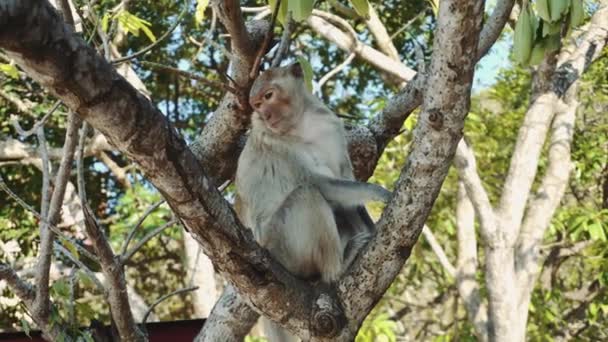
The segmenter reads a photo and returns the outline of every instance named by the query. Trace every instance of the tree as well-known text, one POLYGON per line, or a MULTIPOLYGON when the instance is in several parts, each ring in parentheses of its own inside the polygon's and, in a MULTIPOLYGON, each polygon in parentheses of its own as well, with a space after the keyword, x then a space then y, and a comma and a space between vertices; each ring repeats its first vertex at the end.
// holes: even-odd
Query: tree
MULTIPOLYGON (((241 5, 234 1, 213 1, 212 8, 230 36, 230 82, 214 113, 190 149, 170 121, 145 95, 133 71, 126 68, 120 76, 110 62, 120 64, 103 30, 98 30, 104 51, 103 58, 73 30, 69 1, 61 1, 63 19, 47 1, 0 1, 0 48, 30 77, 63 102, 69 110, 65 142, 57 173, 49 169, 42 120, 34 124, 41 150, 42 186, 40 216, 40 244, 35 288, 21 278, 10 264, 0 265, 0 278, 5 280, 24 303, 37 325, 53 340, 67 336, 68 328, 55 318, 55 307, 49 298, 49 271, 54 243, 83 270, 78 253, 88 253, 64 238, 58 226, 66 192, 78 193, 86 233, 96 255, 85 255, 99 263, 105 282, 96 285, 105 292, 119 336, 125 340, 146 340, 135 323, 126 288, 124 266, 131 255, 127 242, 120 254, 110 245, 93 211, 88 206, 82 163, 88 124, 108 140, 110 147, 134 162, 167 202, 175 217, 203 248, 219 273, 233 285, 226 289, 199 336, 201 340, 239 340, 248 332, 260 313, 313 340, 352 340, 366 317, 401 270, 420 234, 454 158, 461 178, 460 203, 465 206, 469 197, 479 219, 486 260, 485 284, 489 295, 487 304, 481 300, 475 277, 475 242, 470 210, 458 222, 460 245, 458 266, 454 269, 460 294, 480 340, 508 341, 524 339, 529 297, 538 272, 538 246, 563 193, 569 170, 558 164, 568 160, 571 132, 567 129, 575 119, 577 80, 591 62, 598 58, 606 40, 606 6, 599 8, 578 38, 582 41, 572 50, 548 52, 535 75, 535 84, 497 211, 493 209, 476 171, 473 154, 462 139, 464 120, 470 108, 470 95, 475 63, 486 53, 502 31, 515 2, 500 1, 482 29, 483 1, 442 0, 436 18, 430 63, 426 67, 424 52, 418 54, 418 74, 399 61, 399 53, 372 7, 366 19, 348 12, 367 26, 379 49, 363 43, 345 19, 319 10, 307 18, 307 26, 360 60, 368 62, 380 71, 388 84, 403 85, 367 124, 350 126, 349 148, 360 180, 370 177, 388 143, 396 137, 409 115, 421 105, 409 154, 395 185, 393 198, 378 223, 378 234, 338 283, 329 290, 292 277, 255 243, 250 232, 241 225, 217 187, 232 177, 251 111, 245 100, 259 54, 273 28, 268 21, 244 21, 241 5), (549 165, 540 189, 548 195, 533 198, 523 221, 526 203, 531 191, 543 143, 552 121, 554 143, 549 149, 549 165), (78 167, 76 187, 68 180, 75 152, 78 167), (83 121, 87 122, 81 130, 80 149, 78 134, 83 121)), ((281 43, 288 46, 291 27, 287 21, 281 43)), ((334 2, 336 12, 349 10, 334 2)), ((216 80, 198 79, 217 86, 216 80)))

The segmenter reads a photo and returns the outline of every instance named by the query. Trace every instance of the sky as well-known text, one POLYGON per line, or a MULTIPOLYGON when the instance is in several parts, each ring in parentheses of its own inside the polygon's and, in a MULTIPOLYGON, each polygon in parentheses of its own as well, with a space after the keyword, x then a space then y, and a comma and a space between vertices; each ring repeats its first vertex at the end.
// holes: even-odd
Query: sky
POLYGON ((511 66, 511 63, 508 58, 511 47, 510 40, 504 39, 497 42, 492 48, 489 53, 478 62, 474 77, 473 92, 477 92, 493 85, 500 70, 511 66))
MULTIPOLYGON (((511 47, 511 40, 509 34, 507 37, 501 38, 495 43, 487 55, 482 58, 478 63, 475 73, 473 87, 473 92, 476 93, 493 85, 500 70, 511 66, 511 63, 508 58, 511 47)), ((497 0, 488 0, 486 3, 485 11, 489 16, 494 9, 497 0)))

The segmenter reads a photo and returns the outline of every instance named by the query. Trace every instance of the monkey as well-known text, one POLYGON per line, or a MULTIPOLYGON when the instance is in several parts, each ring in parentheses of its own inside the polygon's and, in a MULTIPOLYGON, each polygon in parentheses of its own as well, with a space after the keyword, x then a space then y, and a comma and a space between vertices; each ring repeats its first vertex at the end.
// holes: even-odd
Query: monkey
MULTIPOLYGON (((332 283, 350 265, 361 248, 374 234, 374 224, 363 205, 370 201, 388 201, 392 194, 387 190, 377 185, 355 181, 349 155, 342 121, 306 88, 301 66, 297 63, 285 67, 269 69, 256 78, 251 88, 249 102, 253 109, 250 134, 238 161, 235 180, 237 213, 244 225, 252 229, 257 242, 294 275, 301 278, 310 278, 318 275, 324 283, 332 283)), ((288 333, 278 330, 275 324, 268 322, 277 341, 292 340, 288 333)))

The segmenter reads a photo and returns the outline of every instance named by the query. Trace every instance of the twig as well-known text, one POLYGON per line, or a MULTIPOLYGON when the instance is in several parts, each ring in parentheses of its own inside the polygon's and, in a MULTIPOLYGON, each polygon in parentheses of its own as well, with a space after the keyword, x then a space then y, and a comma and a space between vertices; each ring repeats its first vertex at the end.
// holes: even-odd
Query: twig
POLYGON ((180 222, 176 219, 174 219, 161 226, 156 228, 145 236, 131 249, 120 257, 122 265, 127 261, 140 249, 150 240, 167 228, 172 226, 180 222))
POLYGON ((119 64, 126 61, 136 58, 146 53, 154 48, 158 45, 172 33, 177 27, 189 9, 191 0, 186 0, 184 7, 173 25, 160 37, 154 42, 141 50, 130 55, 115 59, 110 62, 113 64, 119 64))
POLYGON ((442 247, 436 239, 431 230, 425 225, 423 228, 422 232, 425 238, 438 258, 440 263, 449 275, 454 278, 456 277, 456 269, 449 260, 442 247))
POLYGON ((7 92, 0 88, 0 95, 8 101, 17 108, 17 110, 23 113, 28 115, 33 118, 37 118, 37 116, 31 109, 31 105, 27 104, 21 99, 17 96, 8 92, 7 92))
POLYGON ((415 39, 414 38, 414 43, 415 51, 416 61, 418 65, 418 73, 422 74, 422 75, 426 74, 426 64, 424 58, 424 52, 422 47, 420 43, 415 39))
POLYGON ((413 18, 410 20, 395 32, 390 36, 391 41, 392 40, 397 36, 400 34, 410 26, 421 17, 425 14, 425 11, 422 11, 413 18))
POLYGON ((319 91, 320 91, 323 85, 330 79, 341 71, 349 64, 350 64, 355 57, 357 55, 353 52, 351 52, 347 58, 341 63, 324 75, 319 81, 317 86, 319 91))
MULTIPOLYGON (((203 35, 203 40, 200 42, 196 41, 192 36, 188 36, 189 40, 198 47, 197 52, 190 58, 190 63, 194 63, 199 55, 203 50, 206 46, 207 42, 213 42, 213 33, 215 32, 217 24, 217 16, 215 8, 211 7, 212 16, 211 17, 211 23, 209 27, 203 35)), ((213 59, 213 56, 211 54, 210 59, 213 59)))
POLYGON ((96 156, 100 159, 116 178, 119 183, 126 189, 131 189, 131 184, 127 178, 129 168, 133 165, 128 165, 124 167, 121 167, 110 157, 108 152, 104 151, 100 151, 96 156))
POLYGON ((215 88, 230 92, 237 96, 237 97, 242 96, 243 93, 239 90, 229 85, 219 82, 211 80, 199 75, 186 71, 164 65, 158 63, 146 61, 141 61, 140 64, 150 66, 154 68, 173 73, 192 79, 194 79, 215 88))
POLYGON ((68 0, 61 0, 59 3, 64 20, 67 24, 73 28, 75 27, 70 4, 68 0))
POLYGON ((43 126, 39 126, 36 130, 37 137, 38 143, 38 150, 40 155, 41 161, 41 167, 43 175, 42 183, 41 198, 41 215, 44 220, 41 220, 39 228, 42 229, 43 221, 48 220, 48 211, 50 191, 50 166, 47 143, 43 126))
POLYGON ((20 278, 13 268, 6 264, 0 262, 0 280, 5 280, 10 287, 17 296, 23 301, 29 304, 33 300, 34 296, 34 292, 32 286, 20 278))
POLYGON ((348 119, 358 121, 362 119, 359 117, 347 114, 345 114, 339 113, 341 114, 336 114, 338 117, 348 119))
MULTIPOLYGON (((208 43, 222 52, 228 59, 233 60, 236 58, 225 46, 216 42, 212 39, 211 39, 206 42, 208 43)), ((198 46, 199 48, 204 46, 202 42, 199 42, 192 37, 188 35, 188 40, 192 43, 198 46)))
POLYGON ((353 27, 344 19, 334 14, 319 10, 313 9, 312 15, 319 17, 329 22, 340 26, 350 34, 353 40, 353 45, 350 50, 354 50, 356 46, 359 41, 357 34, 353 27))
POLYGON ((98 262, 97 258, 85 248, 79 244, 76 240, 63 234, 57 226, 52 224, 44 219, 34 208, 29 205, 24 201, 10 189, 4 181, 0 175, 0 190, 3 190, 5 192, 12 198, 23 208, 31 213, 38 219, 43 222, 56 234, 62 239, 71 242, 81 252, 86 256, 92 260, 98 262))
POLYGON ((92 270, 91 270, 85 265, 75 256, 67 249, 62 245, 55 241, 54 246, 58 251, 68 258, 72 262, 81 270, 87 274, 92 280, 101 292, 105 294, 105 289, 101 283, 97 278, 92 270))
POLYGON ((249 76, 250 79, 255 79, 259 71, 261 62, 264 55, 273 36, 275 23, 281 3, 281 0, 277 0, 273 12, 268 31, 265 36, 262 45, 258 51, 251 69, 249 76))
MULTIPOLYGON (((79 117, 71 113, 68 119, 66 135, 63 150, 63 155, 54 183, 54 188, 50 203, 46 220, 50 223, 54 225, 60 217, 66 186, 69 178, 77 142, 78 130, 82 121, 79 117)), ((40 230, 40 237, 39 258, 37 268, 36 282, 37 282, 34 310, 37 310, 44 317, 48 314, 49 306, 49 273, 52 256, 52 244, 54 240, 54 232, 47 225, 43 223, 40 230)))
POLYGON ((88 123, 85 121, 81 128, 79 142, 76 156, 77 170, 77 182, 78 194, 80 198, 82 204, 87 203, 87 199, 84 177, 84 148, 88 131, 88 123))
POLYGON ((271 63, 271 67, 278 67, 283 59, 284 59, 289 51, 291 40, 291 35, 294 27, 294 23, 291 17, 291 12, 288 12, 287 16, 286 21, 279 46, 271 63))
POLYGON ((108 283, 107 299, 110 306, 112 319, 116 323, 116 327, 121 340, 140 341, 144 340, 142 333, 135 323, 130 306, 127 289, 124 270, 119 261, 115 256, 113 251, 104 233, 98 224, 87 204, 83 208, 83 212, 85 220, 85 227, 87 235, 91 241, 96 253, 99 257, 103 275, 108 283))
POLYGON ((48 112, 27 131, 22 128, 18 121, 17 116, 11 115, 9 120, 19 135, 25 138, 30 136, 35 133, 37 129, 45 124, 48 119, 58 108, 62 103, 59 99, 48 112))
POLYGON ((172 292, 161 297, 156 301, 152 304, 146 312, 144 316, 141 324, 145 329, 145 324, 149 316, 155 307, 163 301, 171 297, 172 296, 196 290, 200 287, 196 286, 192 286, 192 287, 183 288, 172 292))
POLYGON ((218 186, 218 191, 221 192, 223 192, 232 182, 231 178, 230 180, 229 178, 227 181, 223 183, 219 188, 218 186))
POLYGON ((69 301, 67 305, 68 307, 68 315, 69 325, 70 329, 76 329, 75 308, 75 291, 77 270, 74 266, 70 271, 69 284, 69 301))
POLYGON ((141 218, 137 221, 136 225, 132 228, 127 237, 123 246, 121 253, 123 255, 125 255, 129 244, 136 232, 143 223, 148 216, 162 204, 166 201, 162 200, 161 200, 151 205, 144 213, 141 218))
POLYGON ((244 13, 257 13, 262 12, 269 9, 269 6, 265 5, 267 6, 249 7, 244 7, 246 6, 241 7, 241 11, 244 13))

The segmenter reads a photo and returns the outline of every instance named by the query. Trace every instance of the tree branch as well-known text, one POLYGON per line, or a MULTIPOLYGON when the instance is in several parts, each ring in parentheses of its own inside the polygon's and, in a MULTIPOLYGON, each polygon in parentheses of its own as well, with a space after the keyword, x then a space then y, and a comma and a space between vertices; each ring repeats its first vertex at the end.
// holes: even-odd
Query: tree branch
POLYGON ((178 220, 173 219, 158 227, 150 232, 145 236, 131 249, 120 256, 121 261, 120 261, 123 265, 140 249, 150 240, 163 231, 168 228, 178 223, 178 220))
POLYGON ((136 324, 131 309, 129 301, 124 271, 121 263, 115 256, 107 239, 95 220, 87 205, 83 204, 83 209, 85 220, 85 228, 88 236, 91 241, 96 253, 99 257, 100 263, 104 276, 108 283, 107 290, 107 298, 110 308, 112 317, 122 341, 145 341, 146 339, 141 331, 136 324))
MULTIPOLYGON (((475 53, 483 9, 483 1, 444 0, 440 8, 427 89, 419 122, 415 130, 412 148, 395 188, 394 198, 385 210, 378 224, 378 233, 338 284, 338 291, 344 305, 345 312, 350 322, 358 322, 366 315, 400 271, 418 237, 451 163, 458 143, 461 137, 465 117, 469 109, 469 100, 475 62, 469 56, 475 53), (442 96, 434 96, 441 92, 442 96)), ((357 327, 351 327, 354 332, 357 327)))
POLYGON ((194 340, 196 342, 213 342, 217 341, 236 342, 241 342, 243 338, 251 329, 258 319, 259 313, 255 312, 231 284, 228 284, 219 299, 214 306, 201 331, 194 340))
POLYGON ((415 71, 407 67, 400 62, 395 60, 379 51, 365 44, 331 24, 329 21, 320 17, 313 12, 313 15, 308 18, 307 22, 313 30, 335 44, 341 49, 349 53, 354 52, 360 58, 373 65, 380 70, 394 76, 403 81, 408 82, 414 77, 415 71))
POLYGON ((573 165, 572 165, 570 153, 578 102, 576 98, 578 86, 574 84, 568 91, 566 103, 560 103, 561 110, 557 113, 553 122, 548 158, 548 166, 537 193, 531 201, 529 209, 524 219, 516 248, 515 261, 520 299, 519 304, 519 312, 526 316, 531 293, 539 271, 540 245, 545 232, 564 194, 573 165))
POLYGON ((442 247, 436 239, 434 235, 428 226, 424 224, 422 231, 422 233, 434 252, 445 271, 452 277, 456 277, 456 270, 449 260, 442 247))
POLYGON ((456 281, 459 294, 463 301, 469 321, 473 324, 477 338, 482 342, 488 341, 488 316, 487 307, 482 304, 479 286, 476 276, 478 266, 477 249, 477 242, 474 223, 475 217, 475 211, 467 193, 464 183, 461 179, 458 184, 456 215, 458 246, 457 272, 456 281))
POLYGON ((554 106, 565 93, 573 82, 581 76, 591 62, 598 57, 606 42, 607 33, 605 28, 608 23, 608 7, 605 3, 592 17, 589 28, 578 43, 565 47, 558 57, 559 65, 552 75, 548 89, 533 101, 527 111, 516 142, 511 163, 505 182, 500 202, 500 215, 503 222, 503 228, 508 229, 509 239, 514 243, 521 223, 529 193, 536 174, 539 157, 554 113, 554 106))
MULTIPOLYGON (((331 297, 295 278, 255 243, 252 234, 239 223, 231 207, 217 190, 210 178, 203 173, 204 169, 162 113, 113 70, 111 66, 62 23, 57 14, 47 2, 31 0, 3 0, 0 4, 0 45, 28 74, 62 99, 71 108, 107 137, 111 143, 137 163, 165 198, 184 226, 192 233, 222 274, 239 288, 240 292, 246 295, 256 309, 268 314, 271 319, 281 321, 285 313, 277 303, 293 302, 287 328, 308 331, 314 325, 316 337, 335 333, 338 326, 328 327, 314 321, 326 317, 328 306, 319 307, 318 296, 324 296, 323 303, 331 302, 331 297)), ((114 320, 131 327, 130 317, 114 320)), ((129 302, 117 300, 121 306, 129 302)), ((103 272, 109 274, 112 269, 108 268, 103 272)), ((108 255, 99 256, 108 261, 108 255)))
POLYGON ((21 279, 14 269, 8 265, 0 262, 0 280, 4 280, 8 284, 11 289, 28 307, 31 307, 35 296, 35 293, 31 285, 21 279))
MULTIPOLYGON (((248 128, 251 111, 250 107, 241 108, 239 98, 227 92, 202 132, 196 139, 192 146, 192 150, 203 165, 213 165, 213 167, 206 167, 206 171, 214 181, 219 184, 232 177, 235 171, 239 148, 238 142, 248 128)), ((230 36, 232 56, 231 61, 231 76, 247 95, 250 84, 249 74, 255 58, 256 50, 270 26, 267 21, 250 21, 246 29, 240 9, 239 1, 233 0, 213 0, 211 5, 230 36)))
POLYGON ((380 19, 374 7, 371 3, 369 6, 369 18, 366 22, 367 26, 374 37, 376 42, 378 46, 382 52, 393 60, 400 61, 399 54, 388 33, 385 26, 380 19))
MULTIPOLYGON (((46 221, 52 225, 56 225, 60 217, 66 186, 68 181, 76 147, 78 142, 78 130, 81 123, 81 119, 73 114, 69 114, 62 159, 54 182, 54 188, 50 202, 47 216, 45 217, 46 221)), ((44 318, 48 317, 50 308, 49 293, 49 273, 52 255, 52 249, 54 238, 54 234, 47 223, 42 222, 40 228, 40 243, 36 279, 37 286, 33 310, 33 315, 39 317, 44 318)))
MULTIPOLYGON (((410 82, 388 101, 386 106, 381 113, 371 120, 368 127, 375 137, 378 151, 377 156, 382 155, 384 149, 393 138, 398 135, 404 122, 408 117, 422 102, 422 95, 421 90, 425 83, 425 75, 421 75, 417 72, 410 82)), ((513 6, 514 0, 506 0, 498 3, 489 19, 484 26, 481 32, 476 53, 477 60, 484 56, 499 36, 508 18, 513 6)), ((375 169, 375 163, 373 163, 372 169, 375 169)))
POLYGON ((467 197, 473 205, 477 214, 480 218, 480 226, 483 239, 485 244, 503 244, 505 241, 504 237, 500 235, 500 230, 498 229, 496 216, 476 168, 476 162, 474 154, 463 139, 459 142, 456 154, 455 165, 459 172, 460 178, 466 189, 467 193, 467 197))

